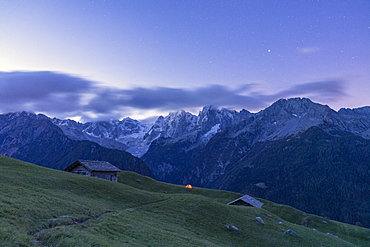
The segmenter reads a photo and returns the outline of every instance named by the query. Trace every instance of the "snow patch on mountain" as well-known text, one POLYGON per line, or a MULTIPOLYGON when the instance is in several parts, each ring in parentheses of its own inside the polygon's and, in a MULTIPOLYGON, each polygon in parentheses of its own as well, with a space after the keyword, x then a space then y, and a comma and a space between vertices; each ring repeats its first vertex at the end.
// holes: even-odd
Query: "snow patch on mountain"
POLYGON ((220 123, 219 123, 215 125, 209 130, 209 131, 202 136, 201 141, 203 142, 207 142, 215 135, 220 131, 220 123))

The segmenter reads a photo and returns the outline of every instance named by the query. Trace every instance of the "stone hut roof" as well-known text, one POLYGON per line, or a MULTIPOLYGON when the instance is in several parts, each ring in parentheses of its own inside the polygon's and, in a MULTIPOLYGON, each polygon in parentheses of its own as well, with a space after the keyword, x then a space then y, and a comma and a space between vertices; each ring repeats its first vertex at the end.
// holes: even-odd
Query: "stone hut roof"
POLYGON ((264 203, 263 203, 252 197, 248 195, 245 195, 235 200, 228 203, 227 205, 248 205, 256 207, 261 208, 264 203))
POLYGON ((106 161, 100 161, 82 160, 78 160, 63 170, 67 171, 71 171, 74 168, 79 165, 81 165, 90 171, 98 171, 105 172, 103 171, 110 172, 117 172, 121 171, 121 170, 117 168, 117 167, 106 161))

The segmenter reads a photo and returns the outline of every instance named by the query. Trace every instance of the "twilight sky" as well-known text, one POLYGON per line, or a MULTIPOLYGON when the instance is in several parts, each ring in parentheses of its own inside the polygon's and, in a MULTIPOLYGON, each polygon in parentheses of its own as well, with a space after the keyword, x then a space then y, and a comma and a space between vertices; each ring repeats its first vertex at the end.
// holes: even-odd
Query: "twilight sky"
POLYGON ((83 121, 117 119, 129 116, 138 119, 183 109, 196 113, 205 105, 253 111, 261 110, 280 98, 307 97, 319 103, 326 104, 336 110, 342 107, 352 108, 370 105, 370 1, 366 0, 262 0, 229 0, 225 1, 211 0, 122 0, 110 1, 58 0, 0 0, 0 113, 23 110, 44 113, 53 117, 79 119, 83 121))

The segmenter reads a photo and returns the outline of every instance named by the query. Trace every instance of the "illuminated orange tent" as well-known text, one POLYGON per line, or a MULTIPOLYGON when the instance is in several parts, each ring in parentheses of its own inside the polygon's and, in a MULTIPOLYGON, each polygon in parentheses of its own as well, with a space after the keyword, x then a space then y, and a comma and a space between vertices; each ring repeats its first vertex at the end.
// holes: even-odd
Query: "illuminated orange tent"
POLYGON ((189 184, 185 186, 186 188, 191 189, 193 188, 192 185, 189 184))

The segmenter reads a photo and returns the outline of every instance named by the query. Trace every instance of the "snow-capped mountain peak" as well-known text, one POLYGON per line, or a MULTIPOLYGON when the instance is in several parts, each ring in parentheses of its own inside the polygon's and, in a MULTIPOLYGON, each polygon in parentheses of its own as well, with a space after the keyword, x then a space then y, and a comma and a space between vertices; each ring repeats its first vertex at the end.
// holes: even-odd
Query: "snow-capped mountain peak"
POLYGON ((161 116, 152 124, 146 124, 128 117, 120 120, 81 123, 73 120, 62 120, 55 118, 51 119, 44 115, 26 112, 8 113, 9 117, 17 117, 21 116, 29 118, 46 119, 58 126, 69 138, 77 140, 88 140, 96 142, 105 147, 128 151, 139 157, 146 153, 150 145, 159 138, 163 138, 174 141, 187 140, 194 146, 205 144, 217 134, 227 128, 239 123, 235 128, 235 135, 253 129, 260 129, 259 140, 264 140, 278 138, 297 133, 306 129, 311 126, 327 123, 336 125, 343 129, 360 135, 366 138, 370 138, 370 107, 365 107, 354 109, 341 109, 338 113, 326 105, 317 104, 306 98, 294 98, 290 99, 280 99, 265 109, 257 113, 251 113, 245 110, 239 112, 225 108, 219 109, 212 106, 205 106, 197 115, 181 110, 169 113, 166 117, 161 116), (369 117, 364 120, 364 116, 369 117))

